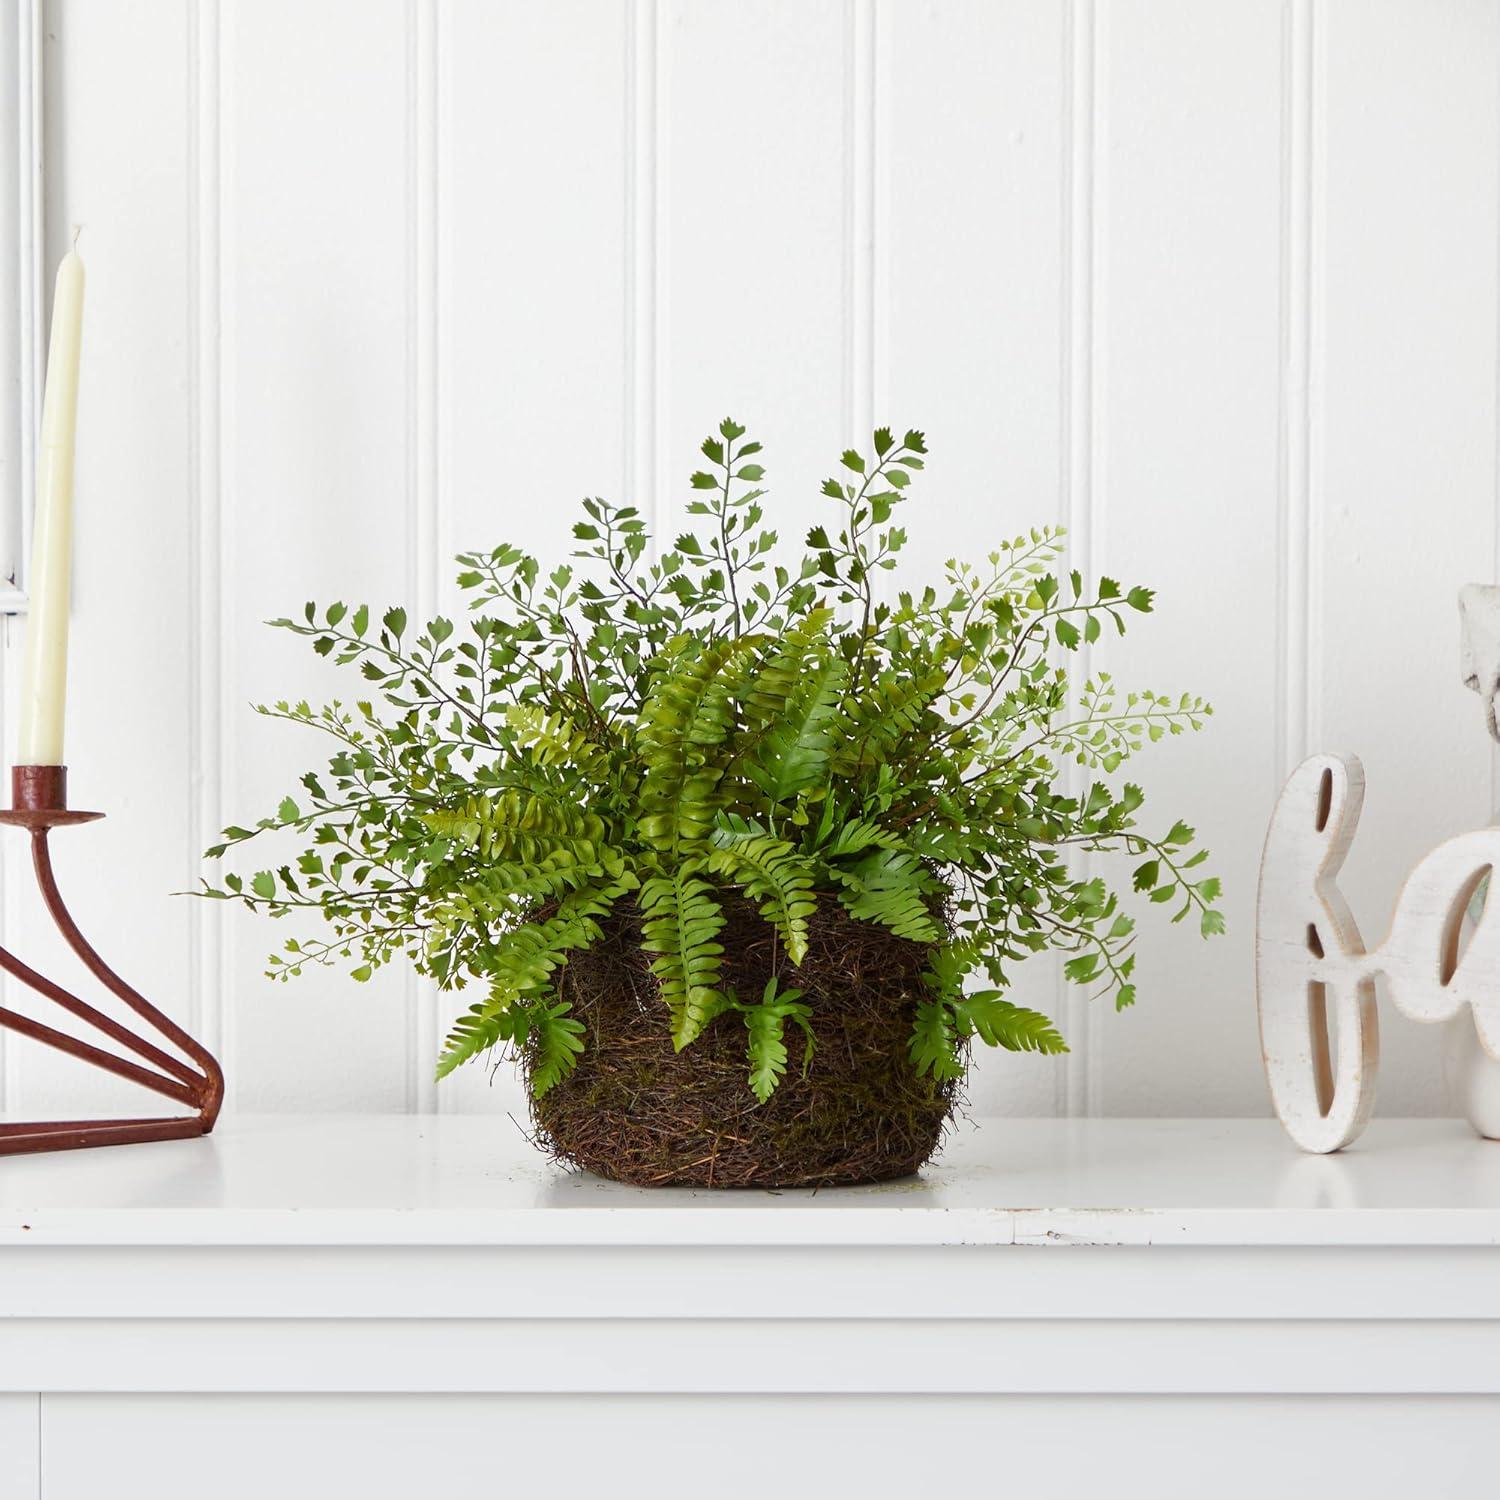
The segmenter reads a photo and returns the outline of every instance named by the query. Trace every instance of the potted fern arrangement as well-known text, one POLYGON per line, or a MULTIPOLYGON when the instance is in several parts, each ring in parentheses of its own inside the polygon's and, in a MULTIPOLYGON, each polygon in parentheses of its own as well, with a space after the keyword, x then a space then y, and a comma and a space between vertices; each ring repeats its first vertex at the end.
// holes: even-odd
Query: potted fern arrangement
POLYGON ((292 862, 204 889, 278 918, 311 909, 328 922, 327 936, 293 938, 270 963, 276 978, 347 962, 356 981, 397 959, 469 999, 437 1063, 439 1076, 484 1055, 517 1056, 528 1078, 538 1139, 560 1160, 633 1183, 788 1186, 874 1181, 916 1171, 932 1154, 953 1111, 972 1043, 1050 1054, 1067 1050, 1051 1020, 1006 998, 1015 965, 1032 954, 1062 949, 1068 979, 1134 1001, 1133 921, 1112 889, 1069 854, 1117 850, 1133 858, 1133 890, 1213 934, 1223 926, 1192 830, 1179 821, 1158 837, 1137 828, 1141 789, 1106 779, 1146 742, 1200 727, 1210 708, 1197 697, 1120 692, 1104 672, 1070 693, 1067 655, 1151 608, 1151 591, 1059 572, 1062 532, 1046 528, 1003 543, 982 562, 949 562, 943 582, 897 593, 884 584, 907 538, 892 518, 924 464, 924 436, 881 429, 821 487, 829 513, 789 564, 764 521, 761 446, 728 420, 704 444, 689 509, 701 526, 655 554, 638 510, 586 499, 573 560, 549 571, 511 545, 458 559, 473 612, 465 629, 442 617, 414 630, 404 611, 307 605, 301 619, 273 621, 364 678, 368 702, 277 703, 258 711, 330 734, 337 753, 255 828, 229 827, 212 857, 274 830, 295 830, 307 846, 292 862), (1089 772, 1076 794, 1058 785, 1064 759, 1089 772))

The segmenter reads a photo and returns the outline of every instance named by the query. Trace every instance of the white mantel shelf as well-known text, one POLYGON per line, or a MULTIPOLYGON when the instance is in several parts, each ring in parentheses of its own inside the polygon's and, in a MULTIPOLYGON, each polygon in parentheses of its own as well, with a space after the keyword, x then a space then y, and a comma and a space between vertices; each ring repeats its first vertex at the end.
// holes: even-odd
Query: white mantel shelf
POLYGON ((1377 1121, 1356 1148, 1330 1157, 1301 1154, 1270 1120, 981 1120, 959 1124, 938 1161, 918 1177, 865 1188, 779 1193, 630 1188, 552 1166, 509 1120, 479 1117, 313 1116, 230 1120, 208 1139, 0 1160, 0 1247, 208 1246, 574 1246, 897 1246, 1500 1247, 1500 1143, 1482 1142, 1460 1121, 1377 1121))
POLYGON ((489 1493, 498 1451, 516 1483, 557 1486, 557 1452, 568 1449, 566 1494, 760 1496, 766 1475, 719 1462, 768 1423, 797 1473, 819 1476, 835 1442, 840 1492, 907 1497, 929 1482, 938 1451, 954 1488, 987 1493, 996 1461, 1025 1494, 1243 1497, 1488 1493, 1500 1399, 1500 1149, 1453 1121, 1377 1121, 1354 1149, 1333 1158, 1301 1155, 1270 1121, 983 1121, 962 1125, 936 1165, 917 1179, 865 1189, 783 1193, 631 1190, 552 1167, 506 1118, 323 1117, 227 1120, 211 1139, 0 1161, 0 1500, 189 1500, 208 1471, 220 1499, 329 1493, 325 1478, 375 1500, 425 1486, 437 1453, 451 1493, 489 1493), (1293 1447, 1306 1488, 1285 1488, 1284 1445, 1293 1447), (308 1487, 286 1489, 291 1452, 308 1487), (1428 1487, 1402 1488, 1419 1465, 1428 1487), (920 1428, 923 1444, 889 1440, 920 1428))

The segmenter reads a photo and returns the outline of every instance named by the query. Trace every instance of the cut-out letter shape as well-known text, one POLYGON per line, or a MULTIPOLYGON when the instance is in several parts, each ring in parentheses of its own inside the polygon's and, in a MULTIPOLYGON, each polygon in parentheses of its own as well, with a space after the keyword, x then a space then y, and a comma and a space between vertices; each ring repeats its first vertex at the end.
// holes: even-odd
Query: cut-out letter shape
POLYGON ((1375 980, 1384 974, 1392 1002, 1403 1015, 1424 1022, 1445 1021, 1466 1005, 1472 1008, 1480 1040, 1491 1056, 1500 1056, 1500 901, 1486 903, 1465 947, 1465 919, 1481 885, 1500 861, 1500 829, 1480 829, 1442 843, 1416 865, 1401 893, 1388 936, 1378 949, 1368 950, 1336 880, 1358 826, 1364 791, 1363 768, 1354 756, 1318 755, 1306 761, 1290 776, 1273 814, 1263 857, 1257 908, 1257 985, 1262 1050, 1274 1108, 1290 1136, 1303 1150, 1333 1152, 1357 1139, 1373 1110, 1379 1062, 1375 980))

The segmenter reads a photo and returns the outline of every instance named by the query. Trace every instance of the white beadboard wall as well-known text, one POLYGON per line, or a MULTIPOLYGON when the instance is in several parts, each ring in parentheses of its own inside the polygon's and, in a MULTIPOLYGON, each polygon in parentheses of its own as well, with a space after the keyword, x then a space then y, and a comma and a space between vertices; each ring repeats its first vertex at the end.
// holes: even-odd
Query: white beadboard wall
MULTIPOLYGON (((832 455, 878 420, 926 428, 934 457, 911 513, 915 575, 1038 521, 1067 523, 1079 565, 1158 586, 1158 613, 1094 661, 1144 685, 1200 688, 1219 706, 1209 734, 1163 745, 1141 767, 1159 817, 1187 816, 1205 831, 1228 891, 1229 936, 1210 945, 1145 920, 1136 1011, 1091 1009, 1042 962, 1020 975, 1019 999, 1061 1011, 1075 1047, 1066 1061, 984 1057, 971 1093, 977 1111, 1019 1114, 1259 1114, 1266 1110, 1254 1021, 1251 928, 1259 840, 1281 777, 1309 748, 1356 748, 1372 787, 1346 888, 1377 935, 1405 868, 1436 840, 1485 820, 1497 781, 1477 702, 1456 681, 1456 588, 1497 577, 1497 367, 1500 363, 1500 6, 1488 0, 376 0, 145 0, 130 6, 46 5, 44 123, 49 264, 79 222, 88 270, 70 741, 75 798, 112 816, 56 841, 64 884, 103 950, 221 1050, 237 1110, 432 1109, 521 1113, 518 1087, 478 1071, 435 1090, 428 1077, 447 1004, 402 975, 267 984, 262 961, 279 929, 182 897, 216 828, 270 808, 324 748, 251 714, 251 700, 332 690, 337 679, 262 621, 316 596, 451 608, 450 554, 505 538, 556 554, 583 493, 639 500, 665 532, 678 524, 697 438, 728 411, 765 437, 783 531, 805 527, 832 455)), ((0 1042, 0 1109, 13 1116, 137 1104, 135 1096, 22 1041, 0 1042)), ((1442 1112, 1437 1034, 1389 1016, 1382 1110, 1442 1112)), ((57 965, 14 838, 4 841, 3 941, 57 965)), ((20 629, 9 621, 3 671, 13 701, 20 629)))

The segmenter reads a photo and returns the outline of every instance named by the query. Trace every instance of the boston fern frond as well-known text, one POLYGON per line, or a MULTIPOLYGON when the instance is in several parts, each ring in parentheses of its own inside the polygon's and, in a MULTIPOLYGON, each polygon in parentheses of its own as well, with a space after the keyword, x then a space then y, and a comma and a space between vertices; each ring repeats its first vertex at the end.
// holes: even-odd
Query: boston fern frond
POLYGON ((320 915, 323 937, 294 937, 271 962, 277 978, 344 964, 357 980, 401 958, 448 990, 481 991, 455 1022, 438 1064, 439 1075, 499 1047, 525 1056, 534 1093, 561 1084, 589 1046, 585 1006, 576 1014, 569 965, 609 934, 643 950, 665 1032, 680 1051, 711 1027, 744 1026, 749 1102, 766 1102, 788 1074, 790 1034, 804 1038, 802 1067, 817 1067, 814 1045, 829 998, 798 986, 819 912, 881 926, 912 947, 909 1066, 944 1081, 961 1077, 971 1043, 1044 1054, 1066 1050, 1052 1021, 1007 999, 1017 966, 1036 952, 1061 951, 1065 977, 1128 1006, 1136 999, 1135 924, 1099 858, 1125 856, 1125 897, 1217 934, 1219 885, 1185 822, 1156 835, 1138 826, 1142 789, 1109 781, 1124 762, 1163 738, 1201 728, 1212 710, 1194 695, 1123 689, 1102 670, 1077 688, 1067 664, 1152 609, 1151 590, 1066 570, 1061 530, 1040 527, 906 589, 893 578, 907 533, 896 521, 927 463, 924 434, 877 429, 868 452, 846 451, 799 553, 766 526, 764 453, 739 424, 726 420, 701 448, 709 466, 690 477, 686 513, 701 528, 654 547, 639 509, 587 499, 573 557, 550 569, 508 543, 459 558, 469 623, 334 603, 274 622, 359 678, 364 697, 350 704, 276 703, 260 711, 332 737, 333 756, 255 826, 227 828, 211 856, 284 834, 299 851, 204 890, 274 916, 320 915), (773 980, 753 1004, 727 988, 723 938, 731 910, 747 904, 764 919, 773 980))
POLYGON ((568 1013, 569 1007, 565 1001, 539 1007, 531 1017, 530 1040, 536 1051, 536 1062, 531 1075, 533 1092, 538 1097, 545 1095, 572 1070, 584 1048, 585 1027, 568 1013))
POLYGON ((879 849, 847 865, 829 864, 830 874, 843 886, 837 897, 852 915, 882 924, 897 935, 920 943, 936 944, 942 942, 943 932, 929 905, 929 898, 940 888, 938 881, 913 854, 887 848, 879 849))
POLYGON ((624 879, 566 896, 549 917, 522 922, 500 937, 484 959, 490 990, 488 999, 457 1020, 437 1064, 439 1079, 464 1062, 502 1041, 521 1045, 534 1035, 541 1055, 556 1067, 555 1083, 570 1070, 581 1047, 572 1041, 583 1029, 579 1023, 565 1019, 570 1008, 566 1002, 551 1004, 550 980, 572 951, 590 946, 600 935, 598 921, 634 884, 633 879, 624 879))
POLYGON ((546 796, 511 790, 492 796, 472 796, 456 809, 438 809, 423 815, 423 821, 433 833, 474 847, 486 864, 508 863, 524 869, 543 869, 549 862, 587 866, 596 863, 606 834, 602 820, 585 810, 546 796))
POLYGON ((793 845, 765 833, 742 819, 727 820, 712 833, 715 848, 708 858, 711 872, 739 885, 758 903, 762 915, 777 930, 792 966, 800 965, 807 952, 808 920, 816 909, 814 867, 793 845))
POLYGON ((977 1034, 986 1044, 1017 1052, 1030 1051, 1053 1054, 1068 1051, 1066 1045, 1049 1018, 1042 1014, 1007 1002, 996 990, 971 993, 951 1003, 951 1008, 961 1034, 966 1037, 977 1034))
POLYGON ((847 682, 848 669, 840 656, 828 653, 804 660, 799 677, 773 719, 761 733, 745 762, 745 773, 772 806, 779 806, 797 794, 808 791, 826 780, 835 714, 847 682))
POLYGON ((743 705, 743 717, 746 733, 757 736, 775 721, 783 717, 789 700, 799 687, 805 673, 825 652, 835 612, 826 606, 807 610, 800 619, 788 626, 760 664, 746 687, 743 705))
POLYGON ((727 739, 735 725, 733 707, 723 673, 729 661, 749 643, 713 642, 699 652, 687 642, 665 663, 641 710, 637 746, 641 767, 639 836, 652 848, 671 859, 703 845, 720 804, 718 787, 724 766, 707 752, 727 739))
POLYGON ((911 1061, 919 1074, 930 1074, 940 1080, 956 1079, 962 1076, 964 1069, 958 1048, 957 1026, 951 1007, 942 999, 922 999, 917 1003, 910 1046, 911 1061))
POLYGON ((789 1020, 801 1029, 805 1038, 804 1067, 810 1067, 815 1046, 810 1022, 811 1008, 799 1002, 800 990, 781 991, 774 976, 768 983, 760 1003, 752 1005, 731 1004, 741 1013, 748 1035, 749 1087, 762 1104, 769 1099, 786 1073, 789 1057, 786 1041, 786 1025, 789 1020))
POLYGON ((458 1067, 502 1043, 516 1043, 523 1040, 530 1027, 523 1009, 495 1009, 482 1005, 475 1005, 465 1014, 455 1020, 437 1061, 436 1074, 438 1079, 444 1078, 458 1067))
POLYGON ((483 959, 484 974, 490 985, 492 1006, 506 1009, 518 1000, 546 992, 551 975, 565 962, 568 952, 590 946, 599 936, 598 920, 634 883, 633 879, 573 892, 559 901, 553 914, 524 921, 498 937, 483 959))
POLYGON ((723 947, 715 940, 724 923, 722 908, 711 887, 700 876, 701 865, 693 863, 679 865, 671 875, 649 877, 641 889, 643 947, 651 956, 651 966, 670 1016, 673 1042, 679 1051, 693 1041, 723 1005, 718 985, 723 947))

